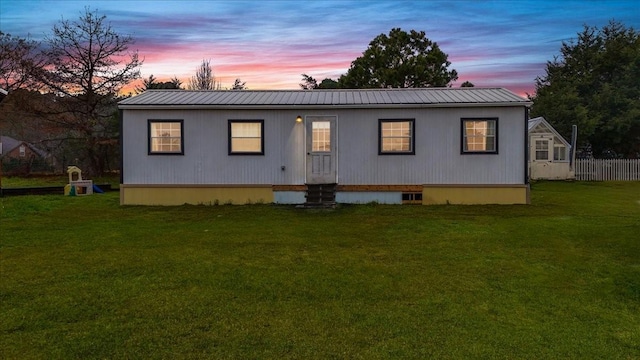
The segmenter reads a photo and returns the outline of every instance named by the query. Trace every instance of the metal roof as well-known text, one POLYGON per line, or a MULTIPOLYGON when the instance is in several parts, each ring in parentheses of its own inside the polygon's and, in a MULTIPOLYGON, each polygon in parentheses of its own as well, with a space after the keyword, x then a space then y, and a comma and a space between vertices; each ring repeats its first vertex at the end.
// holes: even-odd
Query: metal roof
POLYGON ((476 106, 530 106, 531 102, 504 88, 413 88, 409 89, 364 89, 300 90, 226 90, 204 91, 176 90, 148 90, 141 94, 119 102, 119 109, 132 109, 165 108, 178 109, 201 108, 277 108, 281 109, 292 108, 378 108, 401 107, 453 107, 476 106))
POLYGON ((556 137, 560 139, 566 146, 570 146, 569 142, 559 133, 557 131, 544 117, 537 117, 528 120, 528 132, 531 133, 531 131, 539 125, 545 128, 550 132, 556 137))

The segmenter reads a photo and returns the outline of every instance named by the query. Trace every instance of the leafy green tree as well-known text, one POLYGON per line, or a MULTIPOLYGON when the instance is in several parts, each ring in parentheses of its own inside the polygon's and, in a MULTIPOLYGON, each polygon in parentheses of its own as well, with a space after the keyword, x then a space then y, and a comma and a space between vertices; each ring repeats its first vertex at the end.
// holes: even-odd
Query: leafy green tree
POLYGON ((475 87, 475 85, 469 81, 466 81, 462 83, 460 87, 475 87))
POLYGON ((310 90, 317 89, 318 87, 317 80, 311 76, 310 76, 306 74, 302 74, 302 82, 298 85, 304 90, 310 90))
POLYGON ((85 8, 85 10, 76 21, 62 20, 53 27, 52 34, 46 37, 43 56, 47 59, 45 70, 39 74, 39 79, 48 90, 60 98, 56 103, 56 107, 47 114, 44 109, 41 114, 58 127, 58 132, 65 131, 67 140, 78 145, 76 165, 84 166, 88 173, 98 175, 109 169, 108 159, 117 159, 118 130, 116 112, 119 91, 128 83, 140 77, 140 67, 142 63, 137 52, 130 52, 129 47, 134 43, 131 37, 118 34, 104 16, 85 8))
POLYGON ((328 78, 324 79, 318 84, 316 79, 306 74, 302 74, 302 83, 299 84, 300 87, 305 90, 322 89, 335 89, 340 88, 340 84, 335 80, 328 78))
POLYGON ((589 147, 595 157, 619 157, 636 158, 640 155, 640 35, 632 28, 627 28, 619 22, 612 21, 601 29, 586 26, 574 41, 563 43, 560 50, 561 56, 547 63, 546 74, 536 80, 536 94, 530 98, 533 99, 532 116, 544 116, 565 138, 570 138, 572 124, 578 125, 578 147, 589 147))
POLYGON ((338 81, 341 88, 385 88, 390 87, 399 88, 438 87, 448 86, 458 78, 456 70, 447 70, 451 63, 447 60, 449 56, 441 50, 437 43, 426 38, 424 30, 419 32, 412 30, 408 33, 398 28, 393 28, 388 35, 382 33, 372 40, 362 56, 353 61, 348 72, 340 77, 338 81))
POLYGON ((340 85, 338 81, 328 78, 324 78, 318 86, 318 89, 335 89, 340 88, 340 85))

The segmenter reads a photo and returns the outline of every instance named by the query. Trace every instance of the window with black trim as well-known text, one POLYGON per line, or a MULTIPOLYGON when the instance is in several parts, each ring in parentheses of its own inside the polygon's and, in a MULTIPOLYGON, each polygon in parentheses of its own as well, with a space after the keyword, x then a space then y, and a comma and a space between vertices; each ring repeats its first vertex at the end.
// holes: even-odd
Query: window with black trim
POLYGON ((229 120, 228 124, 229 132, 229 136, 228 145, 229 155, 264 155, 264 120, 229 120))
POLYGON ((184 154, 184 143, 183 120, 148 120, 148 153, 151 155, 171 154, 180 155, 184 154))
POLYGON ((461 153, 466 154, 498 154, 498 118, 463 118, 461 121, 461 153))
POLYGON ((415 154, 415 119, 379 119, 379 155, 408 154, 412 155, 415 154))

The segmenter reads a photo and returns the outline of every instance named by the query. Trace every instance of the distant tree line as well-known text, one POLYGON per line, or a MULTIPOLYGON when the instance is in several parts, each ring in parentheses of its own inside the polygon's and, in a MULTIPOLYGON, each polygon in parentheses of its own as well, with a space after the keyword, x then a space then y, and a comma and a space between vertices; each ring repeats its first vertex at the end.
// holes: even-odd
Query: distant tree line
POLYGON ((561 55, 546 64, 546 74, 536 79, 536 94, 530 97, 533 101, 532 116, 544 116, 565 138, 570 139, 572 125, 578 125, 578 145, 582 151, 597 158, 640 158, 640 35, 632 28, 628 28, 618 22, 612 21, 601 29, 585 26, 575 40, 563 43, 560 50, 561 55))

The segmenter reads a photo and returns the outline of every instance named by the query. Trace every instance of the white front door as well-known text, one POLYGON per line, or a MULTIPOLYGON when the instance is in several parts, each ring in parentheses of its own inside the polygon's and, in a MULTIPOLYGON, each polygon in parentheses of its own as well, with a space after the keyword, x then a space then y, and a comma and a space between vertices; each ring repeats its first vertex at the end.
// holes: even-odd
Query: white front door
POLYGON ((336 130, 337 116, 306 116, 307 144, 307 165, 306 182, 310 184, 328 184, 337 182, 336 149, 336 130))

